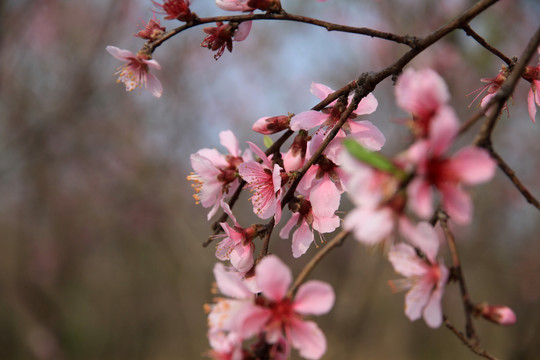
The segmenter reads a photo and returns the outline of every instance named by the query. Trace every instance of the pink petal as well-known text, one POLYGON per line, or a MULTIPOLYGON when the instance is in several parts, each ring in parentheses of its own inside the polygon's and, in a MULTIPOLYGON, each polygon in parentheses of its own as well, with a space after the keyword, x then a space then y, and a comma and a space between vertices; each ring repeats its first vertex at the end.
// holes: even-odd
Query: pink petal
POLYGON ((537 109, 536 108, 535 100, 535 96, 532 85, 531 88, 528 94, 528 111, 531 119, 534 124, 535 122, 535 118, 537 109))
POLYGON ((440 273, 440 277, 438 282, 437 287, 432 293, 430 298, 423 312, 423 316, 426 324, 432 328, 438 328, 442 323, 442 316, 441 301, 444 290, 445 285, 448 277, 448 269, 444 265, 440 265, 439 268, 440 273))
POLYGON ((234 41, 242 41, 246 39, 250 32, 252 27, 252 21, 245 21, 241 23, 240 24, 237 30, 234 35, 234 41))
MULTIPOLYGON (((228 166, 228 163, 225 159, 224 155, 222 154, 214 148, 212 149, 206 148, 204 148, 199 150, 196 154, 197 154, 207 159, 217 168, 223 168, 228 166)), ((202 175, 198 170, 194 168, 195 171, 202 175)), ((209 176, 214 176, 213 174, 209 174, 209 176)))
POLYGON ((286 224, 281 230, 279 234, 280 237, 284 239, 288 239, 291 229, 297 224, 299 217, 300 219, 300 214, 298 213, 293 213, 291 217, 286 224))
POLYGON ((349 230, 353 230, 356 239, 366 245, 373 245, 383 240, 391 235, 394 225, 393 212, 388 208, 374 209, 363 207, 358 207, 351 212, 345 217, 344 229, 349 230))
POLYGON ((106 49, 112 56, 119 60, 124 62, 129 61, 130 58, 135 58, 136 56, 130 51, 122 49, 120 49, 114 46, 107 46, 106 49))
POLYGON ((310 89, 311 93, 317 97, 321 100, 323 100, 330 94, 334 92, 331 88, 323 84, 312 82, 311 85, 310 89))
POLYGON ((328 119, 328 115, 317 111, 311 110, 307 110, 309 111, 302 112, 298 114, 291 118, 290 125, 291 130, 296 131, 302 130, 307 130, 313 128, 322 124, 328 119))
POLYGON ((224 211, 233 221, 235 226, 240 227, 240 226, 237 221, 237 220, 232 212, 229 205, 226 203, 222 201, 221 204, 221 206, 224 211))
POLYGON ((340 218, 336 215, 329 217, 320 217, 314 216, 312 225, 313 229, 321 233, 330 233, 340 226, 340 218))
POLYGON ((408 188, 409 202, 412 208, 418 216, 425 219, 431 216, 433 212, 432 201, 432 190, 430 184, 422 178, 415 178, 411 183, 408 188))
POLYGON ((398 273, 406 277, 417 277, 426 274, 427 270, 426 263, 419 258, 412 246, 404 243, 397 243, 399 244, 392 245, 388 254, 388 258, 394 269, 398 273))
POLYGON ((446 211, 452 220, 461 225, 465 225, 470 223, 472 216, 472 210, 473 206, 469 196, 460 186, 448 184, 443 186, 440 190, 442 194, 442 202, 444 210, 446 211))
POLYGON ((142 61, 150 67, 155 69, 160 70, 161 68, 160 64, 155 60, 153 59, 147 59, 149 60, 144 60, 142 61))
POLYGON ((253 244, 249 243, 250 244, 244 246, 241 243, 234 247, 229 256, 230 260, 232 266, 240 272, 246 272, 250 270, 253 266, 254 262, 253 255, 253 244))
POLYGON ((290 331, 292 344, 294 348, 298 349, 301 356, 307 359, 320 359, 325 353, 327 348, 326 339, 323 333, 315 323, 311 321, 304 321, 296 319, 292 319, 290 331))
POLYGON ((416 227, 408 228, 406 227, 402 228, 402 232, 405 237, 414 245, 424 252, 427 257, 432 263, 435 262, 435 258, 438 251, 439 245, 439 240, 438 236, 433 227, 428 223, 426 221, 418 223, 416 227))
POLYGON ((277 301, 283 299, 292 280, 292 275, 290 270, 276 255, 270 255, 263 258, 255 268, 256 278, 257 283, 265 297, 269 298, 270 300, 277 301))
POLYGON ((371 151, 376 151, 380 150, 385 143, 385 137, 379 129, 369 121, 348 121, 350 128, 351 133, 351 137, 358 141, 364 147, 371 151))
POLYGON ((244 339, 246 339, 251 337, 262 332, 265 326, 269 320, 272 314, 270 309, 264 308, 253 304, 249 304, 244 307, 241 312, 239 312, 234 320, 237 325, 232 329, 238 332, 239 336, 244 339))
POLYGON ((236 137, 232 131, 230 130, 224 130, 226 131, 221 131, 219 135, 220 141, 221 144, 228 150, 231 155, 236 157, 240 156, 240 150, 239 143, 236 137))
POLYGON ((292 249, 293 257, 297 258, 304 254, 307 250, 313 241, 314 237, 313 233, 310 229, 309 226, 305 220, 303 220, 298 228, 293 235, 292 244, 292 249))
POLYGON ((146 87, 150 92, 153 96, 158 98, 161 97, 163 90, 162 86, 158 78, 154 75, 150 73, 149 72, 146 76, 146 87))
POLYGON ((216 0, 216 5, 223 10, 230 11, 248 11, 253 9, 247 5, 248 0, 216 0))
POLYGON ((231 272, 226 270, 225 266, 221 263, 216 263, 213 270, 216 280, 219 291, 224 295, 235 298, 240 299, 248 299, 253 297, 253 293, 244 285, 240 277, 237 273, 231 272))
POLYGON ((432 290, 435 284, 425 278, 421 278, 409 291, 406 296, 405 301, 405 314, 411 321, 415 321, 421 317, 423 309, 429 300, 432 290))
POLYGON ((313 187, 310 193, 310 201, 312 205, 312 211, 315 216, 328 218, 333 216, 335 212, 339 207, 340 201, 340 192, 327 174, 325 174, 320 182, 313 187))
POLYGON ((441 106, 432 119, 429 134, 429 139, 431 147, 433 150, 434 155, 439 156, 443 154, 452 144, 453 141, 459 130, 459 121, 453 109, 449 106, 441 106))
POLYGON ((434 71, 430 69, 426 69, 418 71, 408 68, 398 79, 395 89, 396 96, 398 104, 401 108, 416 115, 422 116, 428 114, 442 105, 448 102, 450 96, 446 85, 443 79, 434 71))
POLYGON ((460 150, 451 160, 451 166, 454 172, 459 175, 460 180, 467 185, 474 185, 488 181, 494 176, 496 168, 496 164, 487 151, 473 146, 469 146, 460 150))
POLYGON ((262 161, 265 166, 267 166, 268 169, 272 169, 272 163, 267 156, 258 146, 253 143, 248 141, 249 142, 247 142, 250 148, 262 161))
POLYGON ((361 100, 356 110, 353 111, 354 114, 359 115, 366 115, 375 112, 378 106, 378 102, 374 95, 370 92, 368 95, 361 100))
POLYGON ((293 307, 296 312, 305 315, 319 315, 326 314, 333 307, 335 299, 335 295, 331 286, 327 283, 315 280, 310 280, 299 287, 297 294, 295 295, 293 307))

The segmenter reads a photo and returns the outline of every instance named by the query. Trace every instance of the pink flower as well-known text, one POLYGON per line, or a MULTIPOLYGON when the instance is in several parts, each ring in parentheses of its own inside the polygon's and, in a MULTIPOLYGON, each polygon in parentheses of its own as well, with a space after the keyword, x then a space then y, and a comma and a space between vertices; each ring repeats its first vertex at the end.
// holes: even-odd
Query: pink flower
POLYGON ((262 296, 257 298, 256 303, 265 308, 268 315, 264 328, 267 342, 271 344, 275 343, 284 337, 295 348, 299 350, 301 356, 308 359, 319 359, 326 351, 326 338, 315 322, 303 320, 302 315, 321 315, 326 313, 333 307, 335 296, 330 285, 316 280, 308 281, 299 287, 294 300, 285 296, 292 281, 292 276, 288 267, 275 256, 271 255, 264 258, 256 267, 256 280, 262 291, 262 296))
POLYGON ((149 90, 153 96, 160 97, 163 91, 161 83, 154 75, 149 72, 149 68, 161 69, 161 67, 157 61, 149 58, 145 55, 139 53, 135 55, 130 51, 117 48, 113 46, 107 46, 106 49, 113 57, 126 63, 117 69, 115 74, 119 75, 118 82, 124 82, 127 91, 131 91, 139 87, 143 87, 143 86, 149 90))
MULTIPOLYGON (((466 96, 470 95, 474 93, 478 93, 469 106, 476 101, 479 96, 486 92, 486 94, 482 99, 480 104, 482 108, 485 108, 487 104, 500 88, 506 79, 509 74, 507 66, 502 66, 502 68, 496 76, 492 78, 482 78, 480 81, 487 84, 475 90, 466 96)), ((508 112, 507 106, 505 103, 505 107, 508 112)))
POLYGON ((419 217, 428 218, 433 212, 432 201, 433 197, 432 186, 436 188, 442 194, 442 206, 452 219, 461 224, 466 224, 470 222, 472 215, 472 203, 470 197, 463 189, 463 185, 476 185, 490 180, 495 172, 496 164, 485 150, 473 146, 469 146, 462 149, 452 157, 446 157, 444 154, 451 145, 457 133, 459 125, 452 109, 448 107, 443 107, 432 121, 429 138, 415 143, 407 150, 405 158, 416 167, 416 175, 409 185, 407 189, 411 206, 419 217))
POLYGON ((160 37, 166 30, 166 28, 161 26, 159 19, 155 19, 155 13, 154 18, 150 19, 146 24, 143 20, 143 27, 145 27, 138 32, 133 36, 152 41, 160 37))
POLYGON ((222 202, 221 205, 227 215, 232 219, 234 226, 232 227, 225 222, 219 223, 225 232, 225 234, 215 236, 225 238, 216 246, 216 257, 221 261, 230 260, 232 266, 240 272, 248 272, 252 267, 254 262, 253 257, 254 245, 252 241, 257 235, 257 230, 255 227, 243 228, 239 225, 228 204, 222 202))
POLYGON ((224 24, 221 22, 217 22, 215 27, 207 27, 202 30, 207 34, 200 47, 206 47, 213 51, 217 51, 214 57, 216 61, 222 56, 226 47, 230 53, 233 48, 233 41, 242 41, 246 39, 251 29, 252 23, 251 21, 244 21, 238 25, 237 30, 229 24, 224 24))
POLYGON ((434 229, 426 221, 418 224, 416 228, 411 228, 408 234, 410 242, 421 251, 426 258, 420 257, 412 246, 404 243, 392 245, 388 255, 389 259, 393 266, 395 271, 406 277, 406 279, 391 281, 390 285, 396 290, 409 289, 405 299, 405 314, 412 321, 418 320, 422 315, 427 325, 433 328, 439 327, 442 322, 441 300, 449 273, 448 269, 442 264, 437 263, 435 258, 439 245, 439 241, 434 229))
POLYGON ((220 132, 220 140, 222 145, 229 150, 229 155, 223 155, 215 149, 201 149, 196 153, 191 155, 191 164, 194 171, 186 178, 190 181, 194 182, 193 186, 196 192, 194 197, 198 204, 200 202, 204 208, 213 207, 208 214, 208 220, 216 213, 223 198, 232 194, 236 189, 239 184, 237 173, 238 165, 243 162, 251 160, 251 154, 248 150, 241 155, 238 142, 232 131, 228 130, 220 132))
MULTIPOLYGON (((353 111, 340 131, 341 137, 345 136, 344 130, 350 131, 352 137, 370 150, 380 150, 384 144, 385 140, 384 136, 377 127, 368 121, 354 121, 355 118, 361 115, 370 114, 376 110, 378 103, 375 97, 371 93, 364 97, 360 102, 356 110, 353 111)), ((343 105, 334 100, 329 106, 320 112, 312 110, 306 111, 296 115, 290 120, 290 127, 292 131, 307 130, 319 126, 321 128, 315 133, 314 138, 320 137, 324 138, 329 130, 331 130, 339 120, 343 111, 345 110, 343 105), (327 131, 318 131, 322 128, 327 128, 327 131)), ((312 83, 311 88, 311 92, 321 100, 325 99, 328 95, 334 92, 332 89, 322 84, 312 83)), ((352 95, 349 95, 349 103, 352 99, 352 95)), ((340 142, 335 140, 337 145, 340 142)))
POLYGON ((430 69, 426 69, 417 71, 409 68, 398 78, 395 89, 395 93, 398 105, 406 111, 412 114, 413 118, 410 126, 415 136, 422 138, 428 137, 432 120, 440 108, 448 103, 450 96, 446 85, 443 79, 434 71, 430 69))
POLYGON ((162 5, 156 2, 157 1, 152 1, 152 3, 163 11, 159 13, 166 15, 164 19, 171 20, 175 19, 186 22, 191 20, 192 16, 191 12, 189 8, 191 0, 165 0, 162 5))
POLYGON ((313 230, 316 230, 321 233, 329 233, 334 231, 340 224, 340 220, 338 216, 334 214, 326 214, 324 210, 315 211, 309 199, 302 196, 298 196, 289 203, 289 206, 293 212, 291 218, 282 229, 278 235, 282 238, 287 239, 291 230, 295 225, 299 226, 292 236, 292 252, 294 257, 297 258, 304 254, 314 240, 313 230), (322 212, 324 214, 319 217, 322 212), (314 229, 310 229, 310 225, 314 229))
POLYGON ((238 168, 240 176, 247 182, 247 187, 254 193, 251 198, 254 213, 262 219, 267 219, 274 216, 276 225, 279 221, 281 216, 281 194, 282 178, 281 174, 282 168, 277 164, 272 165, 272 163, 262 150, 252 143, 248 142, 251 149, 262 161, 262 164, 254 161, 251 161, 240 164, 238 168))
POLYGON ((485 303, 478 306, 478 310, 483 317, 488 320, 498 324, 507 326, 512 325, 516 322, 516 316, 512 309, 508 307, 501 305, 490 305, 485 303))
POLYGON ((271 255, 262 259, 255 269, 255 279, 261 291, 260 296, 255 297, 236 273, 227 271, 223 265, 219 263, 214 266, 214 273, 219 291, 230 298, 218 298, 216 303, 208 308, 209 312, 208 321, 211 333, 224 332, 234 335, 238 339, 244 340, 258 334, 264 334, 265 341, 269 344, 277 344, 288 349, 290 345, 299 350, 301 356, 308 359, 319 359, 326 352, 326 338, 315 322, 303 320, 303 315, 321 315, 327 313, 333 306, 335 295, 330 285, 316 280, 308 281, 299 287, 294 300, 286 296, 287 291, 292 281, 292 275, 288 267, 275 256, 271 255))

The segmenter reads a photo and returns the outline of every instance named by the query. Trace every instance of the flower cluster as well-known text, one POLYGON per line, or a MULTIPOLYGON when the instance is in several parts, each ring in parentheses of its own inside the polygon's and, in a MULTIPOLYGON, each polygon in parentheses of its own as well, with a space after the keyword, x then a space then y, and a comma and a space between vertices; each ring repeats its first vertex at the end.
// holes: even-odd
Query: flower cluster
POLYGON ((221 262, 215 265, 214 273, 219 291, 229 298, 217 298, 215 303, 208 307, 208 320, 209 330, 208 335, 212 349, 210 355, 215 359, 243 359, 246 354, 265 352, 270 359, 284 359, 289 358, 291 347, 297 349, 302 357, 309 359, 319 359, 326 351, 326 338, 315 322, 305 320, 304 315, 321 315, 327 313, 333 306, 335 296, 331 286, 326 283, 314 280, 308 281, 300 286, 294 297, 287 295, 293 277, 288 267, 276 256, 270 255, 261 260, 255 268, 254 283, 254 291, 247 286, 236 272, 228 271, 221 262), (253 344, 250 349, 242 347, 244 341, 257 336, 258 341, 253 344))
MULTIPOLYGON (((288 267, 274 255, 268 255, 268 242, 275 227, 280 226, 279 237, 290 241, 292 256, 297 259, 307 253, 318 235, 322 244, 325 235, 333 232, 341 226, 364 245, 381 247, 395 271, 405 278, 388 282, 393 291, 406 290, 405 315, 412 321, 423 318, 429 327, 438 328, 443 322, 442 299, 447 283, 456 280, 458 265, 448 269, 438 252, 442 243, 435 226, 425 221, 444 212, 456 225, 468 225, 472 220, 473 204, 468 187, 488 182, 495 174, 496 164, 485 149, 467 145, 453 152, 461 124, 450 102, 450 93, 445 82, 435 71, 406 69, 398 78, 394 88, 397 105, 411 116, 406 122, 411 141, 407 149, 390 158, 380 153, 387 140, 379 128, 364 118, 377 110, 379 102, 371 92, 358 101, 351 92, 339 94, 328 86, 313 82, 309 91, 320 100, 335 99, 323 108, 319 107, 293 114, 262 117, 251 128, 265 137, 266 152, 252 142, 247 142, 248 149, 241 151, 239 142, 231 130, 222 131, 218 137, 229 154, 222 154, 217 149, 203 148, 190 156, 193 172, 186 178, 193 183, 195 202, 209 209, 208 221, 221 209, 228 220, 215 224, 212 239, 216 241, 216 259, 230 262, 229 268, 219 262, 214 268, 217 287, 223 296, 208 306, 208 336, 212 350, 207 354, 214 359, 288 358, 294 347, 304 359, 320 359, 326 351, 326 338, 315 322, 304 320, 305 315, 323 315, 332 309, 335 295, 330 285, 319 281, 309 281, 291 288, 292 276, 288 267), (249 190, 253 213, 267 224, 240 225, 230 205, 238 198, 240 187, 249 190), (354 207, 340 219, 341 197, 346 192, 354 207), (286 136, 274 146, 268 136, 287 130, 286 136), (256 238, 265 239, 261 256, 255 259, 256 238), (291 143, 284 143, 294 133, 291 143)), ((136 54, 111 46, 106 47, 110 54, 125 63, 116 73, 129 91, 145 86, 156 98, 162 95, 161 83, 148 69, 160 69, 160 65, 151 58, 152 51, 167 35, 165 27, 154 16, 134 35, 149 42, 136 54)), ((202 29, 206 36, 200 45, 214 52, 216 61, 227 51, 232 52, 233 42, 246 40, 251 30, 253 16, 246 15, 202 29)), ((165 19, 186 22, 186 28, 219 20, 199 17, 190 10, 191 0, 167 0, 153 3, 165 19)), ((221 10, 252 13, 258 10, 271 14, 285 14, 279 0, 215 0, 221 10)), ((466 305, 468 315, 481 316, 497 324, 508 325, 517 321, 514 312, 506 306, 470 303, 466 305)), ((528 99, 529 116, 535 121, 536 105, 540 105, 540 62, 535 66, 528 66, 522 76, 531 83, 528 99)), ((503 85, 512 69, 504 67, 495 77, 480 80, 487 84, 477 91, 483 108, 503 85)))

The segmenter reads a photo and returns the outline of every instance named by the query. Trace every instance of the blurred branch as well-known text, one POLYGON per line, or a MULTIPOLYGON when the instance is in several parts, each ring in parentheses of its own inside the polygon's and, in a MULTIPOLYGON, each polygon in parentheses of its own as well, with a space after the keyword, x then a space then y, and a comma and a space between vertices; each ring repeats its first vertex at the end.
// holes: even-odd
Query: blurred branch
POLYGON ((540 210, 540 203, 530 192, 520 180, 515 173, 510 167, 502 158, 493 148, 491 144, 485 146, 485 148, 490 154, 492 158, 496 161, 499 167, 507 176, 512 182, 518 190, 531 205, 540 210))
POLYGON ((474 307, 472 306, 466 286, 465 279, 462 270, 454 236, 448 227, 448 215, 439 209, 438 214, 439 221, 451 252, 453 267, 453 273, 456 277, 459 283, 466 320, 466 332, 467 338, 477 343, 478 339, 472 321, 472 311, 474 307))
POLYGON ((510 67, 513 63, 511 59, 510 59, 506 56, 500 51, 486 42, 484 38, 483 38, 471 28, 469 24, 465 24, 462 28, 466 33, 467 35, 472 37, 474 39, 481 45, 489 51, 501 59, 510 67))
POLYGON ((499 360, 484 350, 478 347, 478 345, 469 341, 465 335, 454 327, 448 320, 446 316, 443 315, 444 321, 445 326, 461 340, 463 344, 467 346, 470 350, 479 356, 492 360, 499 360))
POLYGON ((287 293, 286 297, 291 297, 297 289, 302 283, 309 274, 322 259, 326 254, 336 247, 341 246, 345 239, 349 235, 349 231, 342 230, 318 252, 315 255, 304 267, 287 293))

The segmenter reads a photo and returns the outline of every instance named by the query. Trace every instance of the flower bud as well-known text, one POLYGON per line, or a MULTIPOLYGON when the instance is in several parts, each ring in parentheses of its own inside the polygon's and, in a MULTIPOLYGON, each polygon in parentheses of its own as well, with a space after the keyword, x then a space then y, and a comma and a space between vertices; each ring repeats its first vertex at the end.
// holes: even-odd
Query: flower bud
POLYGON ((273 134, 279 132, 288 128, 289 126, 289 117, 284 115, 279 116, 271 117, 263 117, 256 121, 252 128, 255 131, 262 134, 267 135, 273 134))
POLYGON ((501 325, 513 325, 516 321, 516 316, 512 309, 508 307, 501 305, 490 305, 485 303, 478 306, 478 310, 483 317, 488 320, 501 325))

